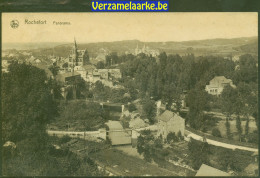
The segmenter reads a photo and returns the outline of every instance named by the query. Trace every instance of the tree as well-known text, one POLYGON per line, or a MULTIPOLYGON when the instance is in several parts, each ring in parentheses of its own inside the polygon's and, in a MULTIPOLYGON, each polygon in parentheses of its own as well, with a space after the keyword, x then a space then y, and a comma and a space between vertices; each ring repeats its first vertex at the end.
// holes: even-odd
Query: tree
POLYGON ((98 103, 93 103, 91 102, 87 104, 85 102, 77 101, 73 101, 63 105, 61 110, 59 120, 63 120, 61 121, 66 122, 70 125, 72 122, 80 123, 80 125, 84 127, 84 130, 94 130, 102 126, 107 120, 106 116, 107 114, 100 106, 98 103))
POLYGON ((204 111, 207 110, 208 110, 208 95, 205 91, 205 90, 198 87, 195 87, 197 88, 191 90, 188 94, 187 99, 187 104, 189 105, 188 120, 189 123, 191 127, 192 127, 195 129, 202 129, 205 127, 204 123, 205 125, 204 119, 205 119, 204 115, 204 111))
POLYGON ((2 76, 2 96, 1 103, 2 101, 3 135, 3 141, 20 141, 27 138, 33 138, 35 137, 39 139, 35 146, 38 147, 44 146, 45 142, 46 124, 50 122, 57 114, 57 103, 53 100, 53 96, 51 93, 51 88, 50 84, 47 79, 45 71, 34 66, 25 64, 19 64, 15 62, 9 65, 9 73, 4 73, 2 76))
POLYGON ((226 124, 225 122, 226 130, 226 134, 228 138, 228 139, 232 139, 232 137, 230 129, 230 123, 227 117, 226 120, 226 124))
POLYGON ((230 85, 226 86, 221 94, 221 108, 222 112, 226 115, 226 121, 225 126, 226 124, 226 133, 228 138, 231 139, 230 125, 229 120, 231 116, 234 112, 235 111, 234 106, 234 104, 236 100, 235 91, 230 85))
POLYGON ((177 142, 179 141, 179 139, 175 134, 174 132, 170 132, 167 136, 166 139, 168 143, 177 142))
POLYGON ((68 68, 68 62, 66 62, 61 66, 64 68, 68 68))
POLYGON ((143 110, 150 123, 152 124, 155 122, 154 118, 155 120, 156 112, 156 105, 154 100, 150 100, 149 98, 145 98, 143 102, 143 110))
POLYGON ((99 61, 97 64, 97 69, 104 69, 105 67, 105 65, 103 61, 99 61))
POLYGON ((248 136, 249 132, 249 118, 247 118, 245 128, 245 132, 246 138, 248 136))
POLYGON ((236 120, 236 127, 239 135, 239 139, 241 142, 242 137, 241 139, 242 133, 241 120, 239 115, 237 115, 236 120))
POLYGON ((145 160, 149 162, 153 161, 157 163, 160 166, 164 167, 166 162, 165 161, 166 156, 170 153, 165 149, 163 148, 163 144, 162 137, 159 137, 155 138, 152 134, 150 130, 143 130, 137 140, 137 150, 140 155, 143 155, 145 160))
POLYGON ((49 70, 53 73, 51 74, 55 77, 54 78, 57 76, 59 69, 60 68, 54 65, 53 65, 49 67, 49 70))
POLYGON ((80 77, 81 78, 77 78, 74 83, 75 84, 73 84, 76 90, 76 98, 78 99, 82 98, 86 98, 86 93, 88 90, 86 83, 84 79, 80 77))
POLYGON ((218 128, 213 128, 212 133, 213 136, 218 137, 222 137, 220 132, 218 128))
POLYGON ((49 86, 50 84, 51 92, 52 94, 54 99, 61 99, 62 97, 61 90, 61 86, 62 86, 60 82, 56 80, 50 78, 48 81, 49 86))
POLYGON ((209 160, 210 148, 207 142, 203 142, 197 141, 192 138, 188 144, 189 154, 190 161, 191 159, 192 167, 196 170, 198 170, 202 164, 206 164, 209 165, 209 160))
POLYGON ((240 82, 250 83, 252 82, 257 83, 257 70, 257 58, 256 58, 249 54, 245 54, 245 55, 240 56, 238 63, 240 69, 235 71, 234 78, 234 83, 237 84, 240 82))
POLYGON ((139 137, 137 139, 137 150, 139 154, 143 154, 145 160, 149 162, 153 161, 152 160, 152 153, 149 151, 152 149, 153 139, 154 141, 154 136, 152 135, 150 130, 143 130, 145 131, 141 131, 141 133, 139 137))
POLYGON ((240 150, 235 150, 235 151, 230 149, 222 148, 220 149, 219 149, 216 156, 217 156, 217 160, 216 160, 219 164, 220 165, 220 169, 226 171, 230 171, 230 169, 234 171, 239 172, 245 169, 245 163, 244 161, 245 157, 248 157, 248 155, 246 155, 240 150))
POLYGON ((136 105, 132 103, 128 106, 129 112, 133 112, 133 111, 137 110, 136 106, 134 106, 136 105))

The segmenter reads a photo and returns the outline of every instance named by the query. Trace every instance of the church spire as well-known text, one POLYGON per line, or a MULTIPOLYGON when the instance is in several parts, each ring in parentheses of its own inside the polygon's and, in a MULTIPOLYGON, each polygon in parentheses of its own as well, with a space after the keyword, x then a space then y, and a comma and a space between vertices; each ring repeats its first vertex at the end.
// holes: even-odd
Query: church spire
POLYGON ((74 45, 75 51, 77 49, 77 45, 75 37, 74 38, 74 45))
POLYGON ((72 75, 74 75, 74 70, 75 64, 77 67, 77 45, 76 40, 74 35, 74 44, 73 48, 75 48, 71 51, 73 51, 74 55, 72 59, 72 75))

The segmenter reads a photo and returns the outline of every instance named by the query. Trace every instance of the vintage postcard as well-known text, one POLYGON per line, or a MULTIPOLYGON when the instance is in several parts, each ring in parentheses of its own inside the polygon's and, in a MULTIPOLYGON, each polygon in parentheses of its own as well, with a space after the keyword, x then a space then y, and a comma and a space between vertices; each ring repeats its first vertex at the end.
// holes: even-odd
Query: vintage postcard
MULTIPOLYGON (((254 12, 242 12, 155 13, 107 13, 64 13, 10 13, 6 12, 2 14, 1 88, 2 122, 2 176, 9 176, 189 176, 258 176, 258 128, 258 14, 254 12)), ((164 8, 163 4, 159 4, 157 8, 164 8)), ((133 10, 133 4, 129 4, 133 10)))

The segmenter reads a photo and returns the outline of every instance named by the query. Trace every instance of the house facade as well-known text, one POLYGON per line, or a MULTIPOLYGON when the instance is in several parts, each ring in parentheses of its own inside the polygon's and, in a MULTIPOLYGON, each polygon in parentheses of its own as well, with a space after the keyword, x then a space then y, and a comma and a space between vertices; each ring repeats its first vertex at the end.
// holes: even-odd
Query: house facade
POLYGON ((218 77, 214 77, 209 83, 209 85, 206 85, 205 89, 209 94, 214 95, 220 95, 222 92, 225 86, 229 85, 234 88, 236 87, 233 83, 231 79, 228 79, 223 76, 216 76, 218 77))
POLYGON ((113 87, 113 83, 109 80, 118 79, 122 77, 120 70, 121 69, 92 69, 92 70, 87 72, 86 77, 86 81, 93 83, 97 82, 98 81, 102 81, 103 84, 110 87, 113 87))
POLYGON ((165 140, 167 137, 167 136, 170 132, 174 132, 177 136, 178 132, 181 132, 182 136, 184 136, 185 126, 185 120, 178 114, 174 113, 170 111, 166 110, 166 111, 157 117, 158 121, 158 131, 157 135, 159 136, 161 135, 165 140))

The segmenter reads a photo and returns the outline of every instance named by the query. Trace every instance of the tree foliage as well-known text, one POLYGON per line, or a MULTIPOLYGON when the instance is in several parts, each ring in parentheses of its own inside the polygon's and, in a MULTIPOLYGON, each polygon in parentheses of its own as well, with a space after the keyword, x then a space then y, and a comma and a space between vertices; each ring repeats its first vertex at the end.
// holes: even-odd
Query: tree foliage
POLYGON ((190 91, 187 97, 187 103, 189 106, 188 118, 188 122, 192 128, 199 129, 203 129, 206 127, 205 122, 206 117, 205 116, 204 111, 207 110, 208 110, 208 95, 204 90, 200 90, 198 87, 190 91))
POLYGON ((192 138, 188 144, 189 154, 190 161, 191 159, 192 167, 196 170, 198 170, 202 164, 206 164, 209 165, 209 162, 210 148, 207 142, 203 142, 197 141, 192 138))
POLYGON ((143 110, 145 114, 145 115, 151 124, 153 124, 155 122, 156 110, 156 106, 155 101, 148 98, 145 98, 143 101, 143 110))
POLYGON ((98 70, 99 69, 104 69, 105 67, 105 63, 103 61, 99 61, 96 66, 98 70))
POLYGON ((212 133, 213 136, 218 137, 222 137, 221 134, 221 133, 218 128, 213 128, 212 133))
POLYGON ((163 147, 163 141, 161 137, 159 137, 155 138, 152 134, 150 130, 143 130, 137 140, 137 150, 139 154, 143 155, 145 160, 149 162, 153 161, 157 163, 158 165, 163 167, 165 164, 165 160, 166 156, 170 153, 165 149, 163 147))
POLYGON ((53 96, 51 93, 51 86, 44 71, 31 65, 21 64, 14 62, 9 67, 9 72, 2 75, 2 96, 1 103, 2 101, 3 135, 3 140, 6 141, 10 140, 13 141, 19 141, 26 138, 36 136, 40 139, 44 135, 45 131, 46 124, 50 122, 54 117, 57 113, 57 103, 53 100, 53 96))
POLYGON ((84 127, 85 130, 94 130, 102 126, 107 120, 107 113, 101 107, 98 103, 90 102, 89 103, 73 101, 66 104, 66 103, 62 106, 61 111, 59 118, 61 120, 68 123, 72 123, 76 121, 81 123, 84 127))

